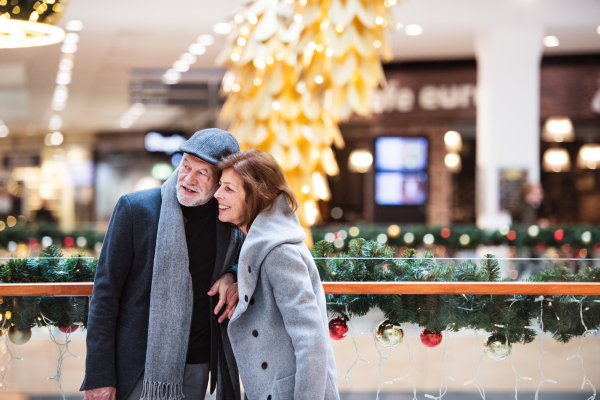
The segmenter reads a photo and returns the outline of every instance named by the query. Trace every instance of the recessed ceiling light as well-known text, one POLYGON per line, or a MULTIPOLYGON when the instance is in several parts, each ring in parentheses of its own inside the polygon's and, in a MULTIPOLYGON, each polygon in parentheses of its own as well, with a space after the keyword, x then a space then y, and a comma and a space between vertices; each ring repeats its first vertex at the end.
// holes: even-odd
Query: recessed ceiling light
POLYGON ((65 29, 71 31, 78 31, 82 30, 83 26, 83 25, 82 21, 78 20, 71 20, 66 24, 65 29))
POLYGON ((193 44, 189 46, 188 51, 193 54, 196 55, 201 55, 205 53, 206 52, 206 48, 205 45, 198 43, 193 43, 193 44))
POLYGON ((545 38, 544 36, 543 42, 544 46, 549 47, 555 47, 559 46, 560 43, 557 37, 555 36, 546 36, 545 38))
POLYGON ((221 22, 223 23, 218 23, 214 25, 213 29, 215 33, 220 34, 227 34, 231 32, 232 28, 230 24, 229 23, 221 22))
MULTIPOLYGON (((197 42, 205 46, 209 46, 213 44, 214 42, 214 38, 212 35, 208 34, 202 34, 197 38, 197 42)), ((229 29, 231 30, 231 28, 229 25, 229 29)), ((228 25, 230 24, 225 24, 228 25)))
POLYGON ((597 28, 596 32, 600 35, 600 24, 597 28))
POLYGON ((410 24, 405 27, 405 31, 407 35, 412 36, 417 36, 422 34, 423 32, 423 28, 421 25, 415 24, 410 24))

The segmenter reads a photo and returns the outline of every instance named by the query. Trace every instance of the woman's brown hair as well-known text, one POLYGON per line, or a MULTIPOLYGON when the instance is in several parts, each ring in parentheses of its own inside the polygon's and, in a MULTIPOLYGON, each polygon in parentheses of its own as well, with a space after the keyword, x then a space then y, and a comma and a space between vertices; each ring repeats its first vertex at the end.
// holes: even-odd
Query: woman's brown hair
POLYGON ((239 225, 246 226, 248 230, 260 212, 273 208, 278 198, 281 194, 285 195, 290 205, 294 211, 298 208, 299 203, 297 198, 286 180, 282 169, 273 156, 255 149, 245 151, 231 154, 216 165, 220 171, 231 168, 240 176, 243 182, 247 206, 244 221, 239 225))

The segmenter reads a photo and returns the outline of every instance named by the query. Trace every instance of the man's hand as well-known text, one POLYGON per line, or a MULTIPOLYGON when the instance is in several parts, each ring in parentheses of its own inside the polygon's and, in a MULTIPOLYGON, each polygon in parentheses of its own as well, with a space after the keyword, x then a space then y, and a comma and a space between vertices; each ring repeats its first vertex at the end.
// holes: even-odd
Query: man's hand
POLYGON ((86 390, 84 396, 84 400, 116 400, 116 387, 104 387, 102 388, 98 388, 94 389, 86 390))
POLYGON ((233 314, 238 302, 237 284, 234 281, 234 276, 230 273, 226 273, 218 280, 217 280, 208 293, 208 295, 213 296, 218 293, 219 295, 219 301, 214 310, 214 314, 218 314, 223 305, 227 304, 227 307, 219 318, 218 323, 222 322, 226 318, 230 318, 233 314))

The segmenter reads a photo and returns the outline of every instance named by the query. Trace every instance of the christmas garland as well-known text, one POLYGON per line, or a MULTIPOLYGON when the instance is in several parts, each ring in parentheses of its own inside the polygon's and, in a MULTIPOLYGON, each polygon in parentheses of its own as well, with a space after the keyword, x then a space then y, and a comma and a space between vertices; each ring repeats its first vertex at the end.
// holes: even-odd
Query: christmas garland
POLYGON ((105 234, 103 233, 91 230, 79 230, 70 232, 66 232, 59 229, 57 225, 43 221, 39 223, 28 223, 24 225, 16 225, 12 227, 8 227, 0 231, 0 246, 7 248, 10 242, 28 244, 30 248, 40 247, 43 242, 43 238, 47 237, 51 239, 53 243, 65 247, 77 247, 88 250, 94 250, 97 243, 102 244, 105 234), (85 239, 82 242, 81 238, 85 239))
MULTIPOLYGON (((329 309, 334 329, 343 337, 344 324, 351 317, 365 315, 371 308, 379 308, 388 320, 381 325, 379 335, 391 341, 401 324, 410 323, 424 327, 425 339, 434 344, 441 342, 441 333, 446 330, 455 331, 465 328, 488 331, 498 343, 529 343, 535 339, 536 331, 530 327, 540 320, 543 324, 543 331, 551 333, 557 341, 566 342, 600 326, 600 296, 536 296, 516 295, 347 295, 328 295, 328 301, 334 305, 329 309)), ((474 282, 501 281, 497 259, 489 255, 478 265, 469 260, 457 266, 435 260, 429 251, 421 258, 417 258, 414 249, 405 250, 400 259, 394 257, 394 248, 373 240, 355 239, 349 242, 349 251, 332 258, 334 246, 326 241, 316 242, 313 253, 322 281, 374 281, 407 282, 411 281, 474 282)), ((68 330, 76 329, 74 325, 86 326, 89 303, 87 297, 59 297, 38 296, 34 297, 0 297, 0 307, 2 334, 9 326, 25 334, 33 327, 55 326, 68 330)), ((64 258, 59 247, 53 244, 42 251, 39 258, 13 258, 0 265, 0 283, 71 282, 93 282, 97 260, 78 256, 64 258)), ((600 275, 600 268, 587 268, 574 275, 564 266, 532 275, 528 280, 534 282, 595 282, 600 275)))
MULTIPOLYGON (((74 331, 81 325, 85 326, 87 321, 89 302, 87 297, 16 296, 0 297, 0 325, 1 329, 0 334, 4 334, 9 328, 15 331, 15 336, 25 337, 27 342, 30 336, 30 329, 34 327, 56 326, 63 330, 74 331)), ((92 282, 96 271, 97 260, 80 256, 63 257, 59 246, 53 245, 45 248, 40 254, 40 258, 11 258, 4 264, 0 264, 0 283, 30 283, 53 282, 92 282)))
MULTIPOLYGON (((328 295, 330 316, 346 321, 351 317, 364 315, 373 308, 378 308, 384 313, 387 325, 415 324, 425 328, 423 333, 436 335, 446 330, 457 331, 466 328, 486 331, 494 337, 496 342, 519 343, 530 343, 536 338, 536 331, 531 326, 543 321, 543 331, 551 333, 554 339, 564 343, 600 326, 600 296, 542 296, 520 295, 349 295, 328 295)), ((349 251, 332 258, 333 245, 325 240, 316 243, 312 252, 322 281, 382 281, 399 282, 422 281, 453 282, 488 282, 501 280, 498 261, 490 254, 478 265, 469 260, 457 265, 436 261, 428 251, 423 258, 416 258, 416 251, 412 249, 405 251, 400 258, 393 259, 394 249, 378 242, 361 239, 355 239, 349 242, 349 251)), ((559 267, 552 270, 547 270, 528 278, 532 282, 594 282, 600 279, 600 268, 587 268, 574 275, 566 267, 559 267)), ((339 330, 339 321, 332 321, 335 329, 339 330)))
POLYGON ((420 247, 443 246, 448 250, 457 250, 474 249, 481 245, 492 246, 504 245, 517 247, 527 247, 539 254, 549 247, 561 248, 567 244, 570 250, 583 249, 589 250, 588 254, 596 247, 600 247, 600 227, 588 225, 573 225, 550 228, 542 228, 536 225, 526 226, 505 226, 493 231, 481 229, 474 225, 441 226, 433 227, 425 224, 408 226, 367 224, 347 225, 340 225, 331 226, 318 226, 311 229, 314 241, 326 240, 335 244, 336 250, 348 251, 348 242, 355 237, 359 237, 369 240, 376 240, 400 248, 404 246, 409 247, 420 247))

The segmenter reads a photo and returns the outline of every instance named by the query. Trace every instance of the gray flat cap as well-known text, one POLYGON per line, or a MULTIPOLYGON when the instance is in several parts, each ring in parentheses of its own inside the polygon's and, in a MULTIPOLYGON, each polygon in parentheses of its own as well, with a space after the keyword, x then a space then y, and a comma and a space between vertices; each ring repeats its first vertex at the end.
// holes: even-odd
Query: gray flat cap
POLYGON ((232 134, 223 130, 215 128, 211 128, 196 132, 193 136, 179 147, 180 151, 193 155, 213 165, 217 163, 227 156, 233 153, 239 152, 239 144, 232 134))

